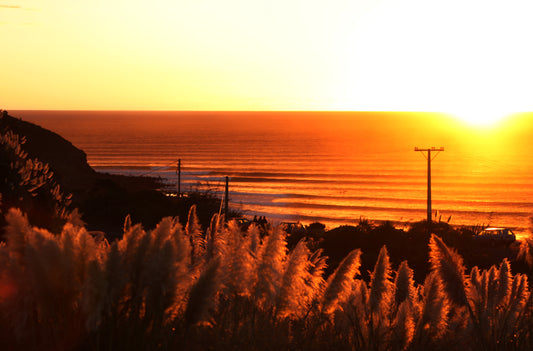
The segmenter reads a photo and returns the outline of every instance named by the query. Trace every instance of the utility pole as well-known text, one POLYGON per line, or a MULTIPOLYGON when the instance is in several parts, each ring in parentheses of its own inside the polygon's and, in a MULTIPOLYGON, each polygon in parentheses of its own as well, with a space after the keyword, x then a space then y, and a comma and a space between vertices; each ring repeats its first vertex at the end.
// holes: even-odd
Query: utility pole
POLYGON ((428 231, 431 231, 432 216, 431 195, 431 162, 440 152, 444 151, 444 147, 436 148, 437 147, 425 148, 421 148, 415 147, 414 151, 427 152, 427 156, 423 154, 427 161, 427 219, 428 231), (432 157, 431 153, 433 151, 437 153, 432 157))
POLYGON ((178 198, 181 197, 181 159, 179 159, 178 162, 178 198))
POLYGON ((229 193, 229 178, 227 175, 225 178, 226 183, 225 188, 225 206, 224 210, 225 218, 227 221, 228 211, 229 193))

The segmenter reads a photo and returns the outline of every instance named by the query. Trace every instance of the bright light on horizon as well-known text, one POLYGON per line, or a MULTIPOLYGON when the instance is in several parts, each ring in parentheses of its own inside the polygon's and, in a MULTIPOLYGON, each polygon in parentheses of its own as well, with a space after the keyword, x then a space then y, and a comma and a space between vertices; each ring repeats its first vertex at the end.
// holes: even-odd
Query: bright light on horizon
POLYGON ((449 112, 450 115, 472 127, 487 128, 492 128, 499 125, 502 122, 507 119, 518 112, 512 112, 501 110, 477 109, 470 109, 472 110, 464 109, 466 110, 449 112))
POLYGON ((301 110, 418 111, 453 112, 465 120, 492 122, 499 119, 488 115, 506 115, 514 111, 532 111, 533 49, 529 44, 533 23, 529 18, 533 5, 526 1, 493 2, 452 0, 435 4, 420 0, 391 1, 353 0, 318 1, 278 0, 255 2, 240 0, 171 1, 119 0, 91 3, 66 0, 45 1, 29 0, 10 5, 0 5, 0 43, 4 53, 0 70, 0 109, 188 110, 301 110))

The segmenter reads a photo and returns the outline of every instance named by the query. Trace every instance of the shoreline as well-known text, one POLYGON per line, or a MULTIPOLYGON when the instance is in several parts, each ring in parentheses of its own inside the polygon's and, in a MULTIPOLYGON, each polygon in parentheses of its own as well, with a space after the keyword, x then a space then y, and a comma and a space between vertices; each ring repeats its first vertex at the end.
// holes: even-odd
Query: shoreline
MULTIPOLYGON (((376 219, 362 216, 358 219, 338 219, 320 216, 304 215, 293 215, 275 214, 258 211, 242 211, 236 206, 232 206, 231 197, 230 198, 229 207, 241 214, 241 217, 251 221, 255 217, 260 217, 264 216, 269 222, 275 225, 286 223, 300 224, 303 226, 308 226, 313 223, 319 223, 325 225, 326 230, 332 230, 346 226, 357 226, 361 221, 365 221, 374 226, 379 226, 388 223, 392 224, 394 228, 406 231, 415 224, 426 220, 422 217, 420 221, 410 220, 405 221, 399 220, 376 219)), ((99 174, 103 174, 121 181, 135 189, 136 182, 138 182, 148 189, 157 191, 162 193, 169 197, 174 197, 176 190, 170 190, 174 187, 172 183, 160 176, 111 173, 104 172, 100 170, 95 170, 99 174)), ((493 227, 499 225, 480 223, 457 223, 442 221, 434 221, 435 224, 442 223, 448 225, 455 230, 481 230, 487 227, 493 227)), ((525 226, 501 226, 513 230, 518 240, 522 240, 532 235, 530 227, 525 226)), ((201 193, 201 191, 183 191, 182 194, 193 193, 201 193)), ((122 169, 129 170, 128 166, 123 166, 122 169)), ((141 169, 150 169, 148 166, 141 169)))
MULTIPOLYGON (((306 224, 317 222, 325 224, 331 229, 343 225, 357 225, 360 217, 378 224, 390 221, 400 228, 406 228, 414 223, 425 220, 425 210, 420 210, 420 217, 411 212, 408 220, 396 219, 401 216, 390 215, 389 220, 379 216, 365 215, 357 215, 352 218, 335 218, 324 215, 335 209, 335 201, 322 204, 302 203, 300 208, 293 203, 286 204, 273 200, 285 198, 283 194, 264 194, 252 192, 243 196, 243 192, 237 189, 237 196, 232 195, 232 187, 230 182, 230 206, 236 211, 242 213, 243 217, 250 219, 254 216, 265 216, 275 223, 284 222, 299 222, 306 224), (316 212, 324 212, 324 214, 317 213, 317 215, 305 214, 305 212, 316 212), (259 200, 249 200, 256 194, 259 200)), ((444 213, 451 213, 452 220, 448 223, 455 228, 484 227, 493 226, 511 228, 521 237, 529 236, 530 229, 530 217, 522 213, 522 218, 516 217, 509 217, 509 213, 502 213, 480 209, 480 212, 473 212, 472 216, 482 217, 486 220, 468 219, 469 213, 460 213, 451 211, 444 211, 444 213)), ((164 177, 174 170, 169 167, 165 170, 155 169, 149 166, 121 166, 107 166, 103 167, 95 166, 97 172, 119 175, 137 177, 138 173, 148 177, 159 177, 160 185, 154 189, 165 192, 175 192, 175 180, 172 176, 164 177)), ((219 196, 223 193, 223 189, 215 188, 204 189, 200 186, 193 191, 215 194, 219 196)), ((187 182, 182 182, 182 192, 186 194, 192 187, 193 181, 187 178, 187 182)), ((378 212, 386 213, 388 208, 382 208, 378 212)), ((197 181, 199 185, 204 178, 200 176, 197 181)), ((402 211, 402 209, 392 208, 393 212, 402 211)), ((449 218, 447 214, 441 217, 449 218)), ((366 211, 362 208, 361 213, 366 211)))

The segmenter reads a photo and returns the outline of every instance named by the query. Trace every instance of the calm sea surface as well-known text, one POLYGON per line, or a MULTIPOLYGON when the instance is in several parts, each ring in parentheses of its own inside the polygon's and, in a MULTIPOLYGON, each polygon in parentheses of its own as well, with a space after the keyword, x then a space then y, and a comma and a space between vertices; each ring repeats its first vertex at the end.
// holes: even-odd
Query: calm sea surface
POLYGON ((414 147, 445 147, 445 152, 432 154, 432 183, 433 209, 438 219, 455 224, 479 224, 516 227, 518 232, 525 233, 533 213, 533 114, 524 114, 507 121, 495 129, 469 128, 445 115, 414 113, 266 112, 135 112, 9 111, 13 115, 40 125, 61 135, 86 152, 91 166, 102 172, 159 176, 167 180, 170 189, 176 189, 177 176, 176 171, 177 160, 181 159, 182 191, 209 190, 222 195, 225 175, 230 178, 230 206, 249 216, 266 216, 272 220, 309 222, 320 221, 331 227, 340 224, 356 224, 361 217, 373 220, 418 221, 426 218, 427 163, 423 153, 414 151, 414 147))

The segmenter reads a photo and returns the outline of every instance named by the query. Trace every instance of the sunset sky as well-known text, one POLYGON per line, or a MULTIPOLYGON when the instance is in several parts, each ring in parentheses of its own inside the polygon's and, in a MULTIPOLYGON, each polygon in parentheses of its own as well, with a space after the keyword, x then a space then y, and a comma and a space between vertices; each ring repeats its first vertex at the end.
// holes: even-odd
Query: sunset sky
POLYGON ((533 110, 533 26, 531 1, 336 0, 326 1, 300 0, 109 0, 103 1, 43 0, 0 0, 0 46, 2 53, 0 72, 0 108, 11 109, 246 110, 336 110, 433 111, 469 114, 500 115, 512 112, 533 110))

